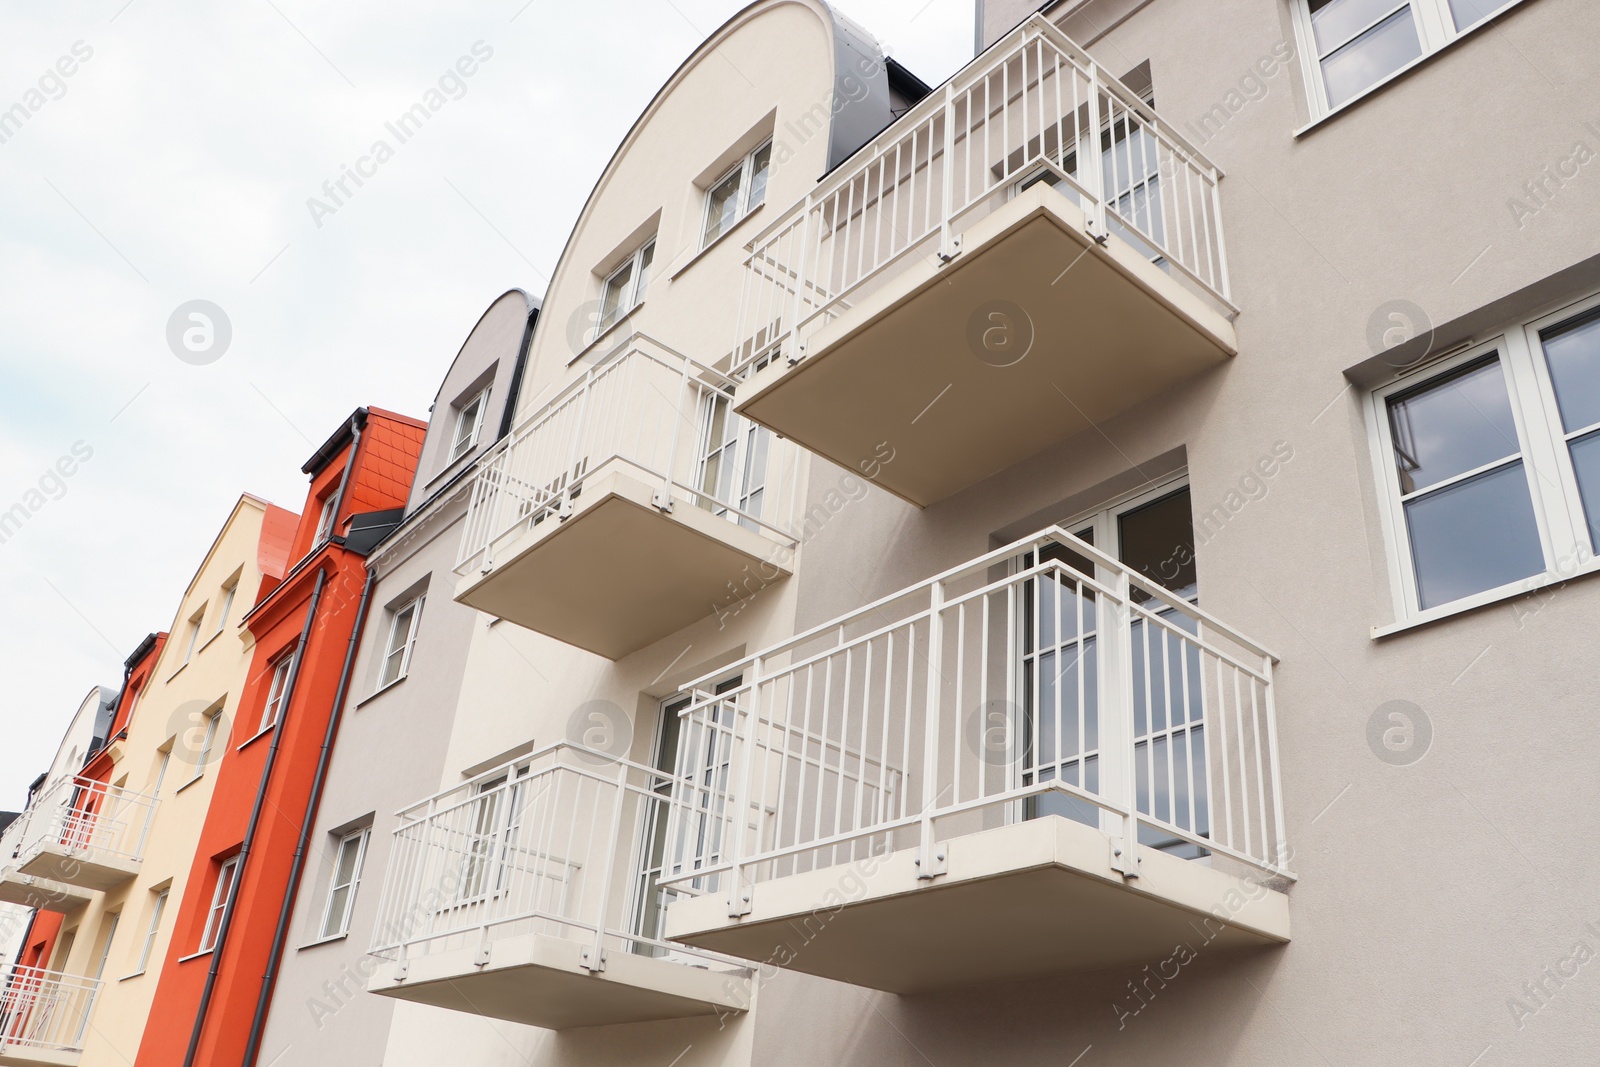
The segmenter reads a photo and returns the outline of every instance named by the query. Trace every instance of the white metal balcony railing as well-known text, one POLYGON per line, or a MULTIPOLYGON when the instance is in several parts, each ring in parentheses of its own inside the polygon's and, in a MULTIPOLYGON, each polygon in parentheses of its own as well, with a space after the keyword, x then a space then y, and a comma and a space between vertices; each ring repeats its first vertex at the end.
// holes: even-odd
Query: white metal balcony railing
MULTIPOLYGON (((1059 528, 1051 528, 826 623, 718 672, 717 680, 738 673, 739 683, 714 695, 703 678, 684 714, 666 884, 687 892, 728 892, 733 915, 743 913, 733 894, 765 881, 920 845, 922 878, 938 874, 936 842, 1052 813, 1100 828, 1126 852, 1131 840, 1182 857, 1288 877, 1272 686, 1274 656, 1190 603, 1059 528)), ((1117 860, 1125 876, 1137 875, 1131 855, 1117 860)))
POLYGON ((102 983, 98 980, 12 964, 3 971, 3 983, 0 987, 0 1056, 11 1048, 71 1053, 81 1052, 91 1013, 102 983))
POLYGON ((0 844, 0 866, 46 847, 78 857, 130 862, 141 860, 158 800, 154 797, 77 776, 68 776, 38 796, 8 829, 0 844))
POLYGON ((731 374, 765 364, 792 339, 790 359, 800 359, 806 337, 830 321, 899 262, 916 254, 948 261, 958 254, 961 231, 1033 179, 1048 181, 1082 209, 1096 239, 1115 234, 1232 314, 1218 193, 1219 170, 1135 93, 1106 71, 1043 16, 1035 14, 907 112, 756 237, 749 247, 731 374))
POLYGON ((503 442, 479 461, 458 559, 458 571, 475 561, 487 572, 499 542, 529 526, 568 515, 586 482, 614 461, 621 461, 647 482, 659 484, 654 503, 666 511, 676 502, 707 509, 788 548, 794 544, 792 507, 801 451, 742 419, 731 411, 733 379, 636 332, 531 414, 503 442))
POLYGON ((485 773, 400 811, 371 952, 400 962, 431 953, 476 948, 487 963, 489 947, 499 939, 540 933, 583 942, 586 967, 599 971, 606 952, 626 952, 734 972, 745 965, 711 953, 666 942, 660 936, 661 910, 678 891, 659 885, 672 775, 575 745, 560 743, 485 773))

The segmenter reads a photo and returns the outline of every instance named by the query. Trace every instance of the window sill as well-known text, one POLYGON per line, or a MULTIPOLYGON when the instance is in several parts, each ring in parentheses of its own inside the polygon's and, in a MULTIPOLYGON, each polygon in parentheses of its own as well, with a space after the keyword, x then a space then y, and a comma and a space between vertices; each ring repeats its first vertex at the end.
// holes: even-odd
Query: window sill
POLYGON ((401 676, 375 690, 367 696, 363 698, 354 705, 356 709, 360 708, 403 683, 407 679, 408 675, 401 676))
MULTIPOLYGON (((1436 50, 1424 54, 1369 87, 1354 97, 1333 108, 1294 131, 1293 137, 1297 139, 1313 131, 1359 105, 1438 57, 1449 52, 1461 43, 1500 21, 1504 17, 1526 4, 1530 0, 1513 0, 1507 6, 1464 31, 1436 50)), ((1314 74, 1320 78, 1320 71, 1314 74)))
POLYGON ((260 739, 270 734, 275 728, 276 722, 261 729, 254 735, 247 739, 236 747, 236 751, 242 751, 247 747, 253 744, 260 739))
POLYGON ((124 976, 118 979, 118 982, 124 982, 141 976, 147 973, 143 970, 139 970, 124 976))
POLYGON ((210 636, 198 647, 197 652, 203 651, 218 639, 225 631, 226 627, 218 630, 210 636))
POLYGON ((296 951, 304 951, 333 943, 341 942, 347 940, 350 932, 346 931, 341 933, 325 937, 300 945, 296 951))
POLYGON ((174 790, 174 797, 190 787, 203 780, 204 774, 203 769, 174 790))
POLYGON ((179 958, 177 962, 183 964, 212 954, 213 948, 208 948, 179 958))
POLYGON ((686 262, 668 275, 668 281, 674 281, 703 257, 744 227, 747 221, 759 214, 767 204, 763 203, 750 210, 730 227, 690 256, 686 262))
POLYGON ((568 367, 589 357, 613 334, 630 321, 633 316, 644 306, 645 301, 641 301, 597 335, 587 344, 582 347, 568 362, 568 367))
POLYGON ((1371 639, 1377 640, 1423 627, 1486 607, 1528 596, 1535 596, 1547 590, 1558 589, 1569 583, 1600 573, 1600 556, 1568 575, 1552 572, 1487 591, 1425 611, 1388 625, 1371 629, 1371 639))
POLYGON ((187 666, 190 660, 186 660, 174 670, 167 677, 164 684, 170 684, 187 666))

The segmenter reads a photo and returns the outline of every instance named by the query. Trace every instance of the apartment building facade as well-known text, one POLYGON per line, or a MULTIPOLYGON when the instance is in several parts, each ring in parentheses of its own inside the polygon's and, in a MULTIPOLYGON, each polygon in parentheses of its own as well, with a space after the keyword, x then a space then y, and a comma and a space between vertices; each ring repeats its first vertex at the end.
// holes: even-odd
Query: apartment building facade
POLYGON ((1586 185, 1598 82, 1587 9, 1577 2, 1090 0, 1033 11, 988 0, 975 61, 932 91, 886 61, 870 37, 818 3, 756 3, 711 35, 650 104, 601 177, 553 276, 511 435, 481 462, 460 552, 457 599, 500 620, 475 631, 440 782, 401 814, 384 877, 368 990, 398 1001, 379 1062, 710 1063, 1585 1062, 1596 1040, 1590 853, 1530 847, 1551 810, 1590 809, 1582 697, 1595 686, 1581 637, 1594 544, 1584 497, 1599 283, 1586 185))
POLYGON ((133 1063, 155 1065, 239 1063, 248 1045, 258 1042, 272 975, 283 946, 283 922, 303 865, 303 846, 337 728, 336 710, 348 676, 348 654, 365 608, 366 554, 395 525, 409 490, 426 424, 382 409, 357 408, 301 468, 310 480, 306 502, 285 548, 286 570, 240 617, 250 659, 230 729, 219 737, 216 777, 198 835, 188 855, 189 870, 182 894, 171 899, 169 945, 146 1015, 171 1023, 145 1027, 133 1063))

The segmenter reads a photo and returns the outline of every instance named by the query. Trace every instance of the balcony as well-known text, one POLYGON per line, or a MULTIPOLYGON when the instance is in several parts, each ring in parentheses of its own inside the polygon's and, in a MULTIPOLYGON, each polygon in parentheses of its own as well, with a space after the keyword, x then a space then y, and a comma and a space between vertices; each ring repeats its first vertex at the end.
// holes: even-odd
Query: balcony
POLYGON ((785 577, 795 538, 790 532, 800 451, 732 413, 732 379, 635 333, 541 407, 479 464, 457 566, 466 576, 455 595, 465 604, 615 660, 683 628, 785 577))
POLYGON ((1209 615, 1060 529, 1051 529, 813 629, 717 674, 742 680, 716 695, 702 690, 684 713, 664 884, 683 894, 666 911, 668 939, 858 985, 904 994, 1167 960, 1179 943, 1209 953, 1288 941, 1288 881, 1270 654, 1209 615))
POLYGON ((1042 16, 1035 15, 893 124, 764 231, 751 245, 736 342, 737 412, 852 470, 886 441, 895 458, 879 467, 875 482, 918 506, 927 506, 1223 362, 1236 352, 1218 196, 1219 171, 1135 94, 1104 71, 1042 16))
POLYGON ((80 1062, 90 1016, 102 983, 97 980, 17 965, 5 968, 0 989, 0 1067, 76 1067, 80 1062))
POLYGON ((6 841, 15 843, 9 862, 17 874, 84 890, 109 890, 133 878, 141 868, 144 848, 157 802, 155 798, 96 781, 74 777, 65 779, 37 798, 8 831, 6 841))
POLYGON ((658 934, 663 900, 676 894, 657 883, 671 776, 576 746, 559 745, 491 771, 405 810, 397 827, 372 953, 391 960, 370 978, 368 990, 384 996, 551 1029, 725 1014, 748 1006, 748 973, 742 964, 715 954, 668 944, 658 934))

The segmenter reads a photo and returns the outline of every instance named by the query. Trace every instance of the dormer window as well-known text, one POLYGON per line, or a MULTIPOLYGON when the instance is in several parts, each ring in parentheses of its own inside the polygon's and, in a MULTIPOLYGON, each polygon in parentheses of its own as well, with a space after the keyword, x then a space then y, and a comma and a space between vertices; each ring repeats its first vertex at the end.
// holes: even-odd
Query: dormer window
POLYGON ((628 257, 603 283, 599 318, 596 330, 596 338, 643 302, 646 292, 650 267, 653 259, 655 241, 653 237, 628 257))
POLYGON ((323 543, 332 535, 334 527, 339 493, 332 492, 323 500, 318 522, 314 545, 323 543))
POLYGON ((453 462, 469 452, 477 444, 487 406, 489 388, 484 388, 456 408, 456 419, 449 460, 453 462))
POLYGON ((753 150, 710 186, 707 192, 701 246, 707 246, 735 225, 748 214, 764 202, 771 157, 770 139, 753 150))

